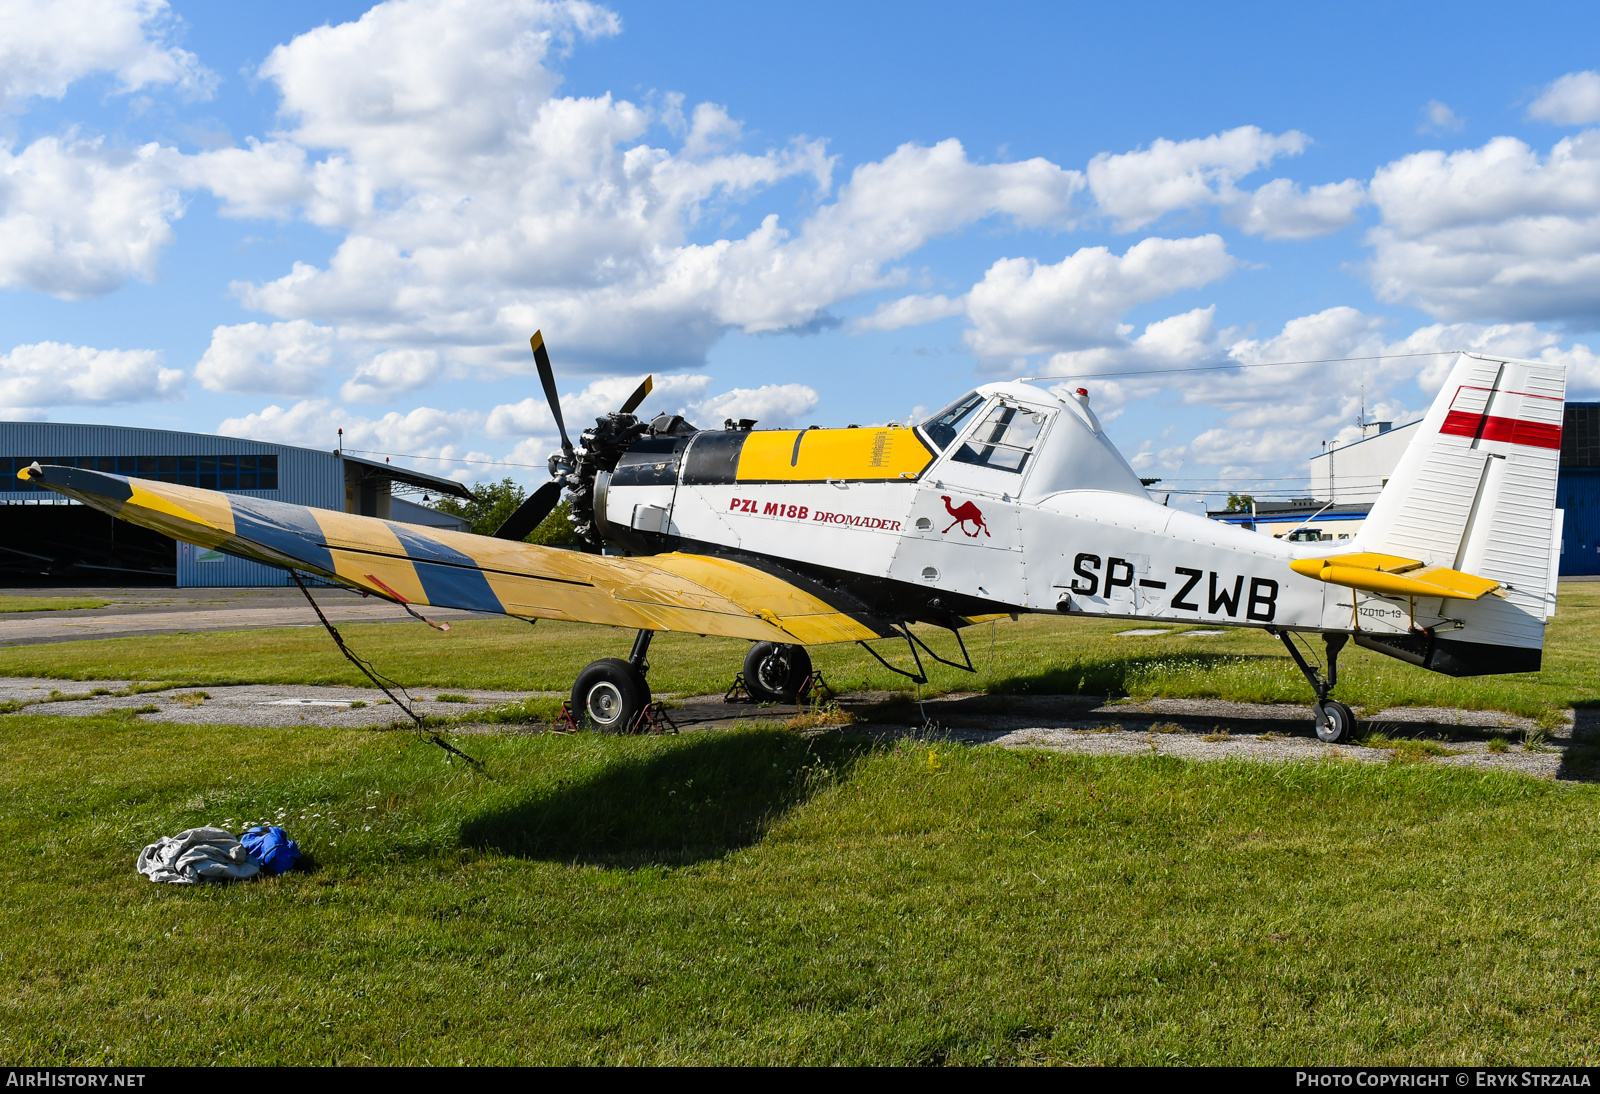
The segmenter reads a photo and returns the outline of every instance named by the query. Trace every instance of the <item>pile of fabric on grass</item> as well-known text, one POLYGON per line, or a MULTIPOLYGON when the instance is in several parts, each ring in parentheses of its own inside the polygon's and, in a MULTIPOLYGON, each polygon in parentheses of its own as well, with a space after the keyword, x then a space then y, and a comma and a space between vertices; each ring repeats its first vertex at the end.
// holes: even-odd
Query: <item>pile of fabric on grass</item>
POLYGON ((292 868, 300 858, 299 846, 287 837, 281 827, 252 827, 239 840, 226 830, 213 827, 202 827, 185 830, 174 836, 161 838, 141 851, 136 864, 136 871, 147 876, 152 882, 191 885, 209 881, 239 880, 253 877, 264 870, 270 874, 281 874, 292 868))

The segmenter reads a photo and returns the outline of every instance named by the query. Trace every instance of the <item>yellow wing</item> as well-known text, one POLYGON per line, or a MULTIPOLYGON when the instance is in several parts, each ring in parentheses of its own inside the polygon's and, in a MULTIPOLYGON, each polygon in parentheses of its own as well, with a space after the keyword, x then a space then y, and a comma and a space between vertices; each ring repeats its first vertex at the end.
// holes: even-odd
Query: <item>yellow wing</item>
POLYGON ((663 630, 802 644, 866 640, 884 636, 863 613, 833 604, 781 577, 730 559, 678 553, 638 558, 609 557, 513 542, 202 489, 57 466, 35 467, 20 472, 18 477, 172 538, 314 573, 388 599, 521 617, 572 620, 636 629, 663 630))

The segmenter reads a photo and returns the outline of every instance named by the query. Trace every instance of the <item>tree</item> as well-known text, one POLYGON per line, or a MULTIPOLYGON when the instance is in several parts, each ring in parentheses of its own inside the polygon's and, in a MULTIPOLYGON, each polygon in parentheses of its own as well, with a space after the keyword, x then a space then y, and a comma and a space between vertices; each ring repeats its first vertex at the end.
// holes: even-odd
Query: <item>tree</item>
POLYGON ((1250 511, 1255 504, 1255 500, 1252 495, 1230 493, 1227 500, 1227 510, 1232 511, 1250 511))
MULTIPOLYGON (((489 536, 506 521, 526 498, 526 490, 508 476, 499 482, 478 483, 470 487, 471 500, 445 496, 432 503, 435 509, 470 521, 472 533, 489 536)), ((549 546, 581 546, 582 542, 577 535, 569 518, 570 508, 564 498, 545 519, 524 541, 549 546)))

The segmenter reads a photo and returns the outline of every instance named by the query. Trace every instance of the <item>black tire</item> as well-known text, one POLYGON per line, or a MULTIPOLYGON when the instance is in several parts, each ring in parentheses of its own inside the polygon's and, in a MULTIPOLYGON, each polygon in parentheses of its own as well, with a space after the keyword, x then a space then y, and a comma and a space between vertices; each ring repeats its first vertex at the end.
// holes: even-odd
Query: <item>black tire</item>
POLYGON ((571 710, 578 725, 609 733, 627 733, 633 730, 641 714, 651 703, 651 692, 643 676, 627 661, 619 658, 605 658, 591 663, 579 674, 571 693, 571 710))
POLYGON ((796 702, 802 685, 813 670, 809 654, 803 646, 760 642, 753 645, 744 662, 744 678, 746 687, 751 697, 759 701, 787 703, 796 702))
POLYGON ((1341 702, 1332 699, 1314 703, 1313 708, 1316 734, 1320 740, 1326 743, 1346 743, 1353 737, 1356 725, 1356 718, 1351 708, 1341 702))

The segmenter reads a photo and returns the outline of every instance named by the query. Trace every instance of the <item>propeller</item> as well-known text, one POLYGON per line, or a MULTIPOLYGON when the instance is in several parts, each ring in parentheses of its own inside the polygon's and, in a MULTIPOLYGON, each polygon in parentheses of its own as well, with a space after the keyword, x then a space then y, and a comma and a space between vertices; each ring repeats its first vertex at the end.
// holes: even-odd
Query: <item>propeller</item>
MULTIPOLYGON (((593 461, 593 454, 580 458, 572 443, 565 427, 552 366, 541 333, 536 330, 530 341, 540 380, 561 438, 561 452, 550 459, 551 481, 541 486, 522 502, 507 520, 491 534, 496 538, 519 542, 536 529, 560 502, 563 488, 593 489, 594 473, 593 461)), ((632 415, 653 389, 653 377, 647 376, 625 402, 619 412, 597 422, 597 427, 620 418, 627 418, 624 428, 634 425, 632 415)), ((594 447, 590 439, 595 430, 585 433, 585 449, 594 447)))

